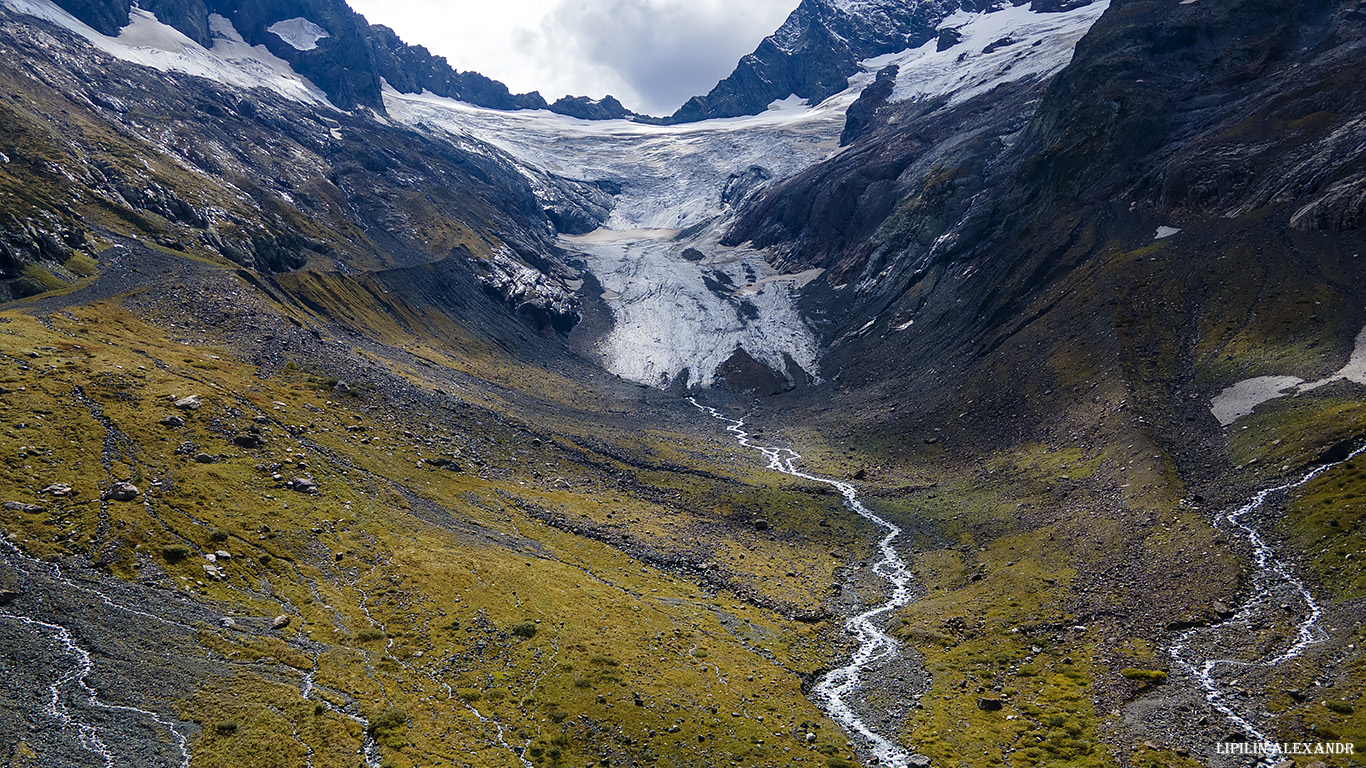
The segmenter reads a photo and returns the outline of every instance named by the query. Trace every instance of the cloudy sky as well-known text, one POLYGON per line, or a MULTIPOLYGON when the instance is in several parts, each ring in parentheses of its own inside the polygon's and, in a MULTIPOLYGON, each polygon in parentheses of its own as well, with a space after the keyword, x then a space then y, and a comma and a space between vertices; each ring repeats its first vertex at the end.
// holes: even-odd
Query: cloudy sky
POLYGON ((506 83, 514 92, 538 90, 550 101, 567 94, 599 98, 609 93, 636 111, 659 115, 671 113, 692 95, 703 94, 732 71, 736 62, 776 29, 797 5, 799 0, 476 0, 350 0, 350 5, 373 23, 392 26, 406 42, 423 45, 461 70, 474 70, 506 83))

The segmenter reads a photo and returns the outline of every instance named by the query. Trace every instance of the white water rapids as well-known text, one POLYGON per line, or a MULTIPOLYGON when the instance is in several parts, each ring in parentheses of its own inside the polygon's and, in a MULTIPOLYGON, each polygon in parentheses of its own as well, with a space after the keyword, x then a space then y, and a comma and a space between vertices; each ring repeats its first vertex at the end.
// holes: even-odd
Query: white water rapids
POLYGON ((1322 608, 1305 585, 1290 572, 1288 565, 1277 557, 1260 532, 1243 519, 1265 504, 1267 499, 1303 486, 1331 469, 1349 461, 1366 451, 1364 445, 1342 460, 1317 467, 1297 480, 1260 491, 1244 505, 1215 519, 1215 525, 1226 522, 1240 530, 1252 546, 1256 571, 1253 576, 1253 593, 1232 618, 1208 628, 1195 627, 1177 637, 1169 652, 1173 660, 1200 682, 1208 702, 1253 740, 1265 744, 1278 743, 1228 702, 1227 692, 1214 673, 1220 666, 1249 667, 1272 667, 1300 656, 1307 647, 1319 639, 1318 623, 1322 615, 1322 608), (1248 632, 1246 627, 1258 611, 1276 606, 1277 595, 1303 602, 1306 612, 1298 625, 1294 643, 1278 654, 1251 662, 1228 658, 1212 658, 1199 662, 1189 657, 1190 641, 1198 635, 1205 633, 1214 635, 1213 647, 1223 632, 1248 632))
POLYGON ((764 446, 751 443, 743 421, 729 418, 711 406, 703 406, 691 397, 692 404, 717 419, 729 423, 726 429, 734 435, 740 445, 759 451, 768 461, 768 468, 795 477, 832 486, 842 493, 847 508, 888 532, 878 543, 882 558, 873 567, 873 572, 885 579, 892 587, 888 600, 845 621, 845 630, 857 639, 860 647, 847 664, 827 673, 814 688, 827 713, 847 730, 862 736, 881 765, 887 768, 908 768, 909 760, 905 750, 868 726, 850 706, 847 698, 861 688, 861 672, 875 663, 897 655, 897 641, 878 626, 874 620, 912 602, 910 570, 891 544, 902 532, 901 528, 872 512, 858 500, 857 490, 852 484, 803 472, 795 466, 802 456, 791 449, 764 446))

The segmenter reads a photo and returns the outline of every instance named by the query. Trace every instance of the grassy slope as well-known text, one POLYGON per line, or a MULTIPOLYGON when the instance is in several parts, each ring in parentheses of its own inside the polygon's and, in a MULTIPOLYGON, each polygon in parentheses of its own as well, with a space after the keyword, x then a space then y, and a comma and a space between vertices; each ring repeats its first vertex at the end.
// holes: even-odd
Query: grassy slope
MULTIPOLYGON (((552 424, 537 424, 538 438, 491 410, 440 415, 387 412, 380 397, 332 393, 326 372, 297 370, 269 377, 225 348, 184 346, 113 302, 71 309, 40 321, 19 311, 4 312, 0 453, 7 463, 0 497, 46 506, 44 514, 4 511, 3 528, 29 555, 46 559, 82 556, 124 579, 141 579, 190 594, 229 617, 295 617, 282 633, 200 627, 197 651, 217 663, 177 711, 205 727, 193 741, 195 765, 297 764, 310 748, 317 765, 355 765, 361 727, 316 700, 340 707, 353 699, 370 719, 394 707, 407 719, 379 736, 385 757, 398 765, 517 765, 480 715, 497 720, 538 765, 625 759, 667 764, 822 764, 826 757, 805 744, 808 729, 824 735, 813 747, 848 756, 842 735, 801 695, 802 675, 827 664, 826 625, 795 622, 709 585, 704 587, 566 529, 593 531, 623 547, 662 550, 686 541, 685 557, 714 561, 719 578, 749 597, 778 596, 781 604, 811 608, 834 577, 830 549, 845 545, 856 526, 819 527, 815 520, 843 516, 831 499, 781 488, 748 469, 748 456, 731 467, 739 477, 641 469, 600 455, 591 460, 552 424), (205 399, 182 428, 159 425, 173 399, 193 392, 205 399), (258 465, 277 464, 285 480, 306 472, 319 482, 317 496, 287 491, 258 465), (133 503, 97 501, 114 480, 132 480, 145 494, 133 503), (774 526, 764 533, 731 519, 740 507, 765 508, 774 526), (223 582, 205 576, 202 553, 230 551, 223 582), (41 487, 67 481, 79 492, 68 500, 39 497, 41 487), (317 664, 313 702, 300 697, 300 676, 317 664), (418 460, 449 455, 470 471, 441 470, 418 460), (202 464, 175 451, 187 441, 216 461, 202 464), (256 429, 263 448, 240 448, 229 440, 256 429), (511 632, 524 621, 536 628, 529 638, 511 632)), ((690 466, 712 466, 722 439, 663 429, 630 436, 635 443, 690 466)), ((579 424, 607 444, 621 435, 579 424)))

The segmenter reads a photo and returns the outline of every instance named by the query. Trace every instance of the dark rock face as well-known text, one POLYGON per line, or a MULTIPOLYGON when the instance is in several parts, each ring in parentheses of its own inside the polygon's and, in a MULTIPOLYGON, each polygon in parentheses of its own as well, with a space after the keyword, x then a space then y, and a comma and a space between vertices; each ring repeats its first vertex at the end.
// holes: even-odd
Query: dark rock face
POLYGON ((585 234, 598 228, 606 221, 614 205, 613 195, 620 193, 620 187, 606 180, 593 183, 553 176, 548 178, 543 190, 543 206, 547 216, 558 232, 569 234, 585 234))
POLYGON ((747 198, 752 193, 772 178, 772 174, 765 168, 756 165, 750 167, 743 172, 732 174, 722 188, 721 196, 723 204, 730 206, 737 205, 747 198))
MULTIPOLYGON (((1133 408, 1174 435, 1217 424, 1190 395, 1247 377, 1228 360, 1197 350, 1197 343, 1217 348, 1238 332, 1293 345, 1266 320, 1248 316, 1249 296, 1258 296, 1258 315, 1292 318, 1296 334, 1315 334, 1315 356, 1327 345, 1345 351, 1362 326, 1366 289, 1360 263, 1366 140, 1354 127, 1366 118, 1366 80, 1343 75, 1366 62, 1366 14, 1355 0, 1284 3, 1218 0, 1182 5, 1117 0, 1078 45, 1071 63, 1048 83, 1016 82, 950 108, 930 103, 891 104, 877 112, 861 138, 829 161, 767 189, 743 211, 724 241, 773 248, 771 260, 785 272, 824 266, 829 284, 850 286, 822 301, 828 367, 850 388, 871 382, 926 380, 923 406, 961 382, 990 380, 1000 394, 977 400, 965 418, 985 430, 1003 419, 1045 418, 1013 393, 1058 391, 1065 376, 1039 369, 1036 361, 1054 353, 1116 360, 1133 408), (1295 306, 1295 298, 1324 291, 1323 304, 1351 308, 1335 314, 1295 306), (1155 241, 1158 225, 1180 229, 1180 235, 1155 241)), ((1188 445, 1172 443, 1171 452, 1195 455, 1188 445)))
POLYGON ((369 25, 342 0, 214 0, 209 10, 227 17, 248 43, 265 47, 323 90, 337 107, 347 110, 362 106, 383 110, 380 77, 365 31, 369 25), (328 36, 318 40, 312 50, 299 50, 268 28, 276 23, 296 18, 304 18, 326 31, 328 36))
POLYGON ((1345 231, 1361 228, 1366 222, 1366 173, 1360 173, 1332 185, 1320 196, 1295 213, 1290 222, 1294 228, 1304 231, 1345 231))
POLYGON ((150 0, 139 5, 155 14, 159 20, 183 33, 201 45, 209 48, 212 42, 208 22, 209 11, 205 0, 150 0))
POLYGON ((872 124, 872 119, 877 110, 886 105, 893 91, 899 69, 898 65, 889 65, 878 72, 875 81, 864 89, 856 101, 846 110, 846 124, 840 138, 840 146, 847 146, 868 130, 872 124))
POLYGON ((1107 207, 1116 199, 1135 201, 1149 218, 1233 217, 1266 205, 1286 206, 1280 222, 1308 231, 1345 231, 1359 225, 1366 195, 1366 141, 1335 131, 1366 105, 1366 85, 1338 76, 1347 61, 1361 61, 1363 14, 1352 3, 1319 1, 1281 6, 1230 0, 1195 11, 1188 5, 1172 16, 1150 2, 1117 3, 1079 44, 1073 62, 1049 86, 1035 113, 1028 108, 1030 85, 1011 86, 952 110, 894 104, 896 131, 886 127, 889 119, 874 119, 868 148, 838 157, 768 191, 737 223, 725 242, 785 247, 784 266, 827 266, 841 282, 887 265, 880 253, 923 254, 958 221, 958 229, 940 248, 1014 236, 1066 209, 1107 207), (998 138, 1026 126, 1024 143, 1006 153, 998 138), (1276 130, 1291 121, 1299 130, 1276 130), (984 185, 989 164, 997 171, 984 185))
POLYGON ((918 268, 913 255, 923 255, 951 224, 961 219, 972 199, 987 187, 984 171, 1000 152, 999 136, 1020 130, 1028 123, 1027 102, 1039 96, 1039 86, 1020 83, 998 88, 989 101, 965 104, 945 111, 936 104, 898 104, 866 114, 851 108, 849 116, 859 137, 849 150, 765 191, 744 208, 722 241, 729 246, 751 241, 755 247, 776 249, 770 260, 782 269, 798 271, 816 266, 827 269, 830 283, 837 284, 858 280, 860 275, 882 269, 890 259, 899 258, 908 272, 918 268), (890 115, 896 115, 896 129, 886 126, 890 115))
POLYGON ((946 28, 939 31, 936 47, 937 51, 941 52, 948 49, 961 42, 962 38, 961 32, 954 28, 946 28))
POLYGON ((131 0, 56 0, 56 4, 100 33, 111 36, 117 36, 120 30, 130 22, 131 0))
POLYGON ((6 225, 0 226, 0 280, 11 279, 21 273, 26 266, 40 261, 58 263, 63 263, 88 246, 85 231, 72 222, 65 222, 55 215, 38 219, 20 220, 12 218, 6 225))
POLYGON ((783 377, 764 364, 756 360, 744 349, 737 346, 732 355, 715 370, 715 387, 741 395, 767 396, 779 393, 790 388, 783 377))

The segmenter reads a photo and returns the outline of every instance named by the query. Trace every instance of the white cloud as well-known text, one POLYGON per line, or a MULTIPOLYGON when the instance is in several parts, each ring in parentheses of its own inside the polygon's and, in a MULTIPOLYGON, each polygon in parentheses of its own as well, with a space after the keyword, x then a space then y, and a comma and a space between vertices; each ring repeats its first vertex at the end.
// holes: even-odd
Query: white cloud
POLYGON ((433 0, 351 0, 351 5, 372 23, 389 25, 408 43, 422 44, 461 70, 474 70, 506 83, 515 92, 538 90, 550 101, 567 94, 599 98, 611 92, 632 109, 657 114, 670 113, 690 96, 707 92, 792 11, 799 0, 622 0, 512 0, 455 4, 433 0))

